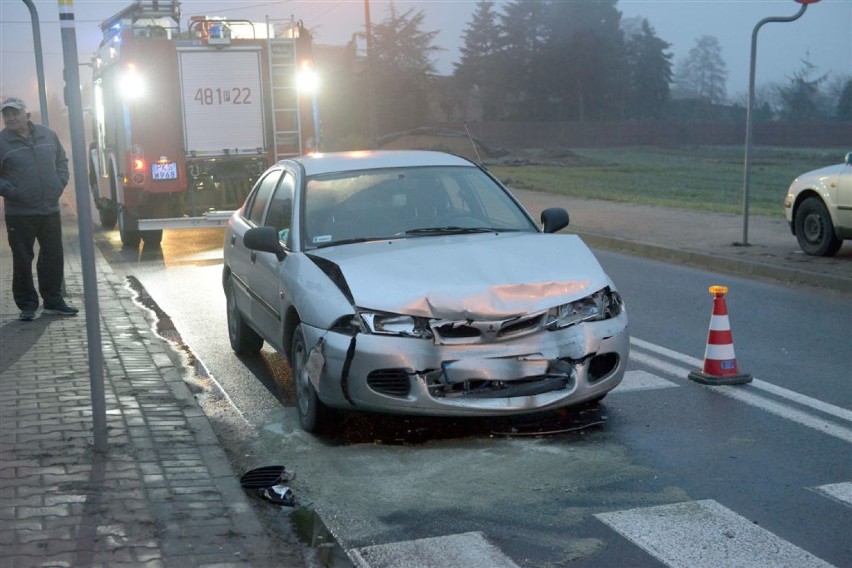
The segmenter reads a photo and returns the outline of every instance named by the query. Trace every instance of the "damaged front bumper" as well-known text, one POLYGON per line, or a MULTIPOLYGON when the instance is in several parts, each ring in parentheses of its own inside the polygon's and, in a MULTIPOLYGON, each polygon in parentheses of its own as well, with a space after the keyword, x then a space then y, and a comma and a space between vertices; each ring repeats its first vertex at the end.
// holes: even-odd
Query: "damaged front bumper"
POLYGON ((603 321, 584 322, 559 330, 536 333, 505 341, 482 344, 439 344, 419 338, 393 337, 361 333, 351 336, 302 324, 307 345, 321 345, 324 363, 321 369, 314 369, 310 376, 321 400, 328 406, 345 409, 443 416, 488 416, 524 413, 573 405, 601 397, 621 383, 627 363, 629 344, 626 313, 603 321))

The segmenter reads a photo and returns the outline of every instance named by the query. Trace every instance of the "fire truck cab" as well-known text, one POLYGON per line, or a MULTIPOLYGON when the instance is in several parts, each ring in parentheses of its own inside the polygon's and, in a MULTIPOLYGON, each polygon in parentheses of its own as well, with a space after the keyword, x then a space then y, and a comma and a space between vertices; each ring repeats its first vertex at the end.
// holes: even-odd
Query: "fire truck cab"
POLYGON ((205 16, 190 17, 187 28, 182 31, 179 1, 137 1, 100 24, 104 36, 92 60, 93 90, 93 131, 89 151, 89 181, 102 226, 111 230, 117 222, 124 247, 160 244, 163 229, 225 225, 231 212, 240 206, 259 175, 278 159, 319 149, 316 97, 302 86, 298 75, 312 73, 311 36, 300 23, 267 20, 263 23, 205 16))

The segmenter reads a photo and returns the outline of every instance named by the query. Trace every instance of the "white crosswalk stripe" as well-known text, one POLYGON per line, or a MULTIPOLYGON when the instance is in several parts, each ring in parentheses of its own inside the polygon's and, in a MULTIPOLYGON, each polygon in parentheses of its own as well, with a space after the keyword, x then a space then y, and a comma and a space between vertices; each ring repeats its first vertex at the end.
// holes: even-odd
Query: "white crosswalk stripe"
POLYGON ((780 538, 712 500, 701 500, 668 505, 597 514, 597 518, 666 565, 671 568, 705 568, 732 567, 765 568, 781 566, 795 566, 799 568, 828 568, 832 566, 802 549, 780 538))
POLYGON ((630 370, 625 373, 622 383, 611 392, 618 393, 636 391, 653 390, 658 389, 679 387, 676 383, 667 380, 646 371, 638 370, 630 370))
POLYGON ((836 500, 852 508, 852 482, 847 482, 845 483, 841 483, 825 485, 813 488, 813 490, 834 500, 836 500))

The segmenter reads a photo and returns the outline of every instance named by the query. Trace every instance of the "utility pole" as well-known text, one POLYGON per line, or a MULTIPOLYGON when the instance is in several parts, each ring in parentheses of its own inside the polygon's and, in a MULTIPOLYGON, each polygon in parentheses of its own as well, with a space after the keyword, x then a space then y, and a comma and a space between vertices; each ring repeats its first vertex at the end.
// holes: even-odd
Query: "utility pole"
POLYGON ((377 146, 377 126, 376 122, 377 118, 376 108, 375 85, 375 73, 373 56, 372 35, 370 12, 369 0, 364 0, 366 49, 369 115, 370 127, 370 148, 374 150, 377 146))

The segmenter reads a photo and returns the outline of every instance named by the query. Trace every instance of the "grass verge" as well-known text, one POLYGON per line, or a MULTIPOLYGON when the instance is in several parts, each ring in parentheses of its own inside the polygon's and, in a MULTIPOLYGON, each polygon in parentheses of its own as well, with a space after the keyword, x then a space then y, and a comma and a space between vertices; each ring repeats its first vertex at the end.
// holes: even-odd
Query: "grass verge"
MULTIPOLYGON (((743 209, 744 181, 744 147, 707 147, 678 149, 645 147, 622 148, 587 148, 566 150, 531 150, 513 165, 496 164, 488 167, 489 171, 510 187, 555 193, 576 197, 717 212, 741 213, 743 209)), ((787 189, 795 177, 807 171, 842 162, 847 149, 819 149, 759 147, 752 149, 749 188, 749 212, 753 215, 783 218, 783 202, 787 189)))

